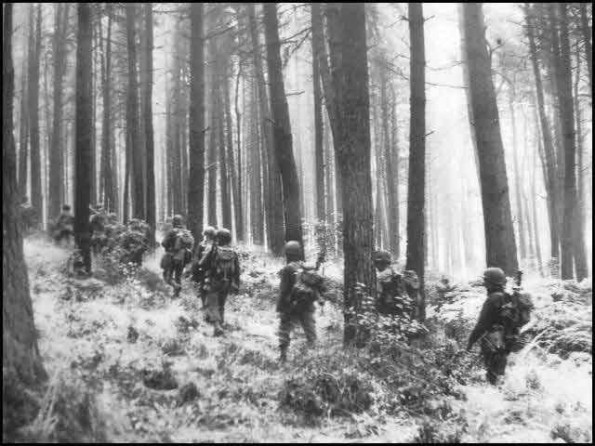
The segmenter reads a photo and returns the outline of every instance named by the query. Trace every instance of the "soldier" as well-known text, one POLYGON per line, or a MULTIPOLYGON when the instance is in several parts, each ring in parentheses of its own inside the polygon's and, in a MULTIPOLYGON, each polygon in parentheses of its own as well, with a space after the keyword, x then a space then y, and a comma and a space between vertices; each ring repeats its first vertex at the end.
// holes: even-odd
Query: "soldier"
POLYGON ((230 246, 231 240, 231 232, 224 228, 217 231, 216 236, 216 246, 212 248, 211 253, 205 258, 204 269, 206 273, 204 285, 206 294, 205 304, 207 321, 214 325, 214 335, 219 336, 223 335, 224 313, 224 309, 227 297, 230 292, 238 293, 240 284, 240 275, 239 258, 237 252, 230 246))
POLYGON ((419 278, 417 274, 414 270, 404 270, 403 273, 403 281, 405 286, 405 290, 412 302, 412 307, 410 311, 410 318, 420 320, 421 306, 420 283, 419 278))
POLYGON ((376 308, 379 313, 397 315, 403 316, 407 313, 405 304, 407 300, 402 276, 391 267, 391 255, 388 251, 380 250, 374 255, 374 263, 377 269, 377 291, 376 308))
POLYGON ((206 293, 204 289, 206 271, 205 266, 209 257, 216 247, 216 235, 217 231, 214 227, 208 226, 203 230, 203 239, 197 248, 196 256, 192 266, 191 276, 196 285, 197 292, 202 302, 204 308, 205 305, 206 293))
POLYGON ((320 296, 325 290, 322 278, 315 273, 316 268, 308 268, 301 261, 301 244, 296 241, 288 241, 285 245, 285 252, 287 265, 279 271, 280 279, 280 291, 277 306, 277 311, 280 317, 279 333, 280 361, 284 363, 287 359, 287 352, 290 342, 290 334, 295 324, 299 322, 303 327, 309 347, 313 347, 317 338, 314 314, 315 310, 314 302, 319 300, 320 296))
POLYGON ((449 278, 445 276, 442 276, 439 282, 436 286, 437 299, 436 306, 436 311, 439 311, 442 306, 446 303, 450 303, 455 294, 451 293, 456 290, 456 285, 452 285, 449 278))
POLYGON ((67 244, 70 244, 71 237, 74 235, 74 217, 71 211, 71 207, 67 204, 62 205, 62 211, 58 217, 54 226, 54 230, 53 237, 56 243, 61 244, 62 240, 66 240, 67 244))
POLYGON ((107 244, 106 226, 107 222, 107 216, 104 210, 102 205, 98 204, 93 210, 91 207, 92 214, 90 217, 90 226, 92 234, 91 243, 94 253, 99 253, 107 244))
POLYGON ((481 351, 487 371, 487 380, 493 385, 497 384, 498 377, 504 375, 508 354, 512 351, 518 351, 520 346, 519 339, 520 327, 528 322, 531 306, 530 297, 516 293, 512 295, 504 291, 507 280, 501 268, 490 267, 483 273, 483 279, 488 295, 484 303, 476 325, 469 337, 467 351, 469 351, 477 340, 481 340, 481 351))
POLYGON ((172 224, 173 228, 167 233, 162 242, 162 245, 166 251, 161 261, 161 266, 163 270, 163 274, 164 280, 174 288, 174 297, 178 297, 182 289, 181 281, 185 265, 191 261, 191 251, 194 243, 194 239, 191 234, 185 227, 182 215, 175 215, 172 220, 172 224))

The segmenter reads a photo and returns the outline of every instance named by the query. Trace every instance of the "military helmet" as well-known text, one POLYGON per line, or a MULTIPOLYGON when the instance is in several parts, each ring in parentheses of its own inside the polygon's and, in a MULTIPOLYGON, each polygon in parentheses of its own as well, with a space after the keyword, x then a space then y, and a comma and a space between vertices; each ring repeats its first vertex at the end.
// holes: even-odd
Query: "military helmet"
POLYGON ((507 280, 505 275, 502 269, 497 267, 490 267, 485 270, 483 276, 484 282, 489 284, 496 285, 500 285, 504 286, 507 280))
POLYGON ((181 215, 177 214, 173 217, 172 221, 172 225, 176 227, 184 225, 183 224, 183 218, 181 215))
POLYGON ((294 240, 293 240, 286 242, 285 247, 284 246, 286 256, 288 256, 299 257, 301 253, 301 246, 299 242, 294 240))
POLYGON ((62 210, 65 211, 69 211, 71 210, 71 206, 67 204, 65 204, 62 206, 62 210))
POLYGON ((375 253, 374 260, 375 263, 385 263, 390 264, 392 259, 391 260, 391 255, 388 251, 384 250, 380 250, 375 253))
POLYGON ((218 241, 221 244, 227 244, 231 242, 231 233, 228 229, 222 228, 217 231, 216 234, 218 241))
POLYGON ((216 236, 217 232, 215 228, 211 226, 207 226, 203 231, 203 236, 208 236, 212 238, 213 238, 216 236))

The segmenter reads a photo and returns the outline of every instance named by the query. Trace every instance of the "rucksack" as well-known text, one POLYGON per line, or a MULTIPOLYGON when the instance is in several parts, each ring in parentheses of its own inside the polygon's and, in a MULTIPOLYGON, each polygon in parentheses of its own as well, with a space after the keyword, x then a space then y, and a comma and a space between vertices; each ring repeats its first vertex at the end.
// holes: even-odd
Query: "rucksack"
MULTIPOLYGON (((218 246, 213 253, 211 268, 209 274, 211 280, 221 285, 231 284, 236 278, 238 274, 236 270, 237 254, 231 247, 225 246, 218 246)), ((234 283, 236 287, 240 285, 238 283, 234 283)))
POLYGON ((531 300, 530 294, 521 292, 517 288, 511 293, 505 291, 505 301, 500 310, 500 317, 507 325, 513 328, 519 328, 527 324, 530 320, 531 312, 533 308, 533 304, 531 300))
POLYGON ((174 243, 174 251, 177 252, 182 249, 192 250, 194 243, 194 239, 190 231, 186 229, 180 229, 182 228, 176 230, 176 237, 174 243))
POLYGON ((298 312, 306 310, 310 304, 317 300, 323 284, 323 279, 321 275, 317 273, 316 268, 307 266, 300 262, 294 262, 294 270, 295 280, 290 293, 289 302, 289 307, 292 312, 298 312))

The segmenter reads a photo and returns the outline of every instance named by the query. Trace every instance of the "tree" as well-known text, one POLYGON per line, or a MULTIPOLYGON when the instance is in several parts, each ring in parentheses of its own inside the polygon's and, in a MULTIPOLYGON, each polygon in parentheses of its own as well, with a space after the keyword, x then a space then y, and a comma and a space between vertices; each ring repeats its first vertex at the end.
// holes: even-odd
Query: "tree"
POLYGON ((91 256, 90 249, 91 235, 89 221, 91 193, 92 165, 92 72, 91 68, 92 62, 92 17, 90 4, 80 2, 77 7, 78 17, 77 47, 76 60, 76 120, 75 139, 76 143, 75 158, 75 220, 74 225, 75 241, 82 255, 86 272, 91 274, 91 256))
POLYGON ((276 3, 263 3, 264 13, 265 37, 267 48, 267 61, 271 108, 273 123, 273 140, 276 158, 281 176, 282 184, 285 221, 285 241, 293 240, 298 241, 303 247, 302 221, 299 182, 294 156, 289 112, 284 87, 278 30, 277 7, 276 3))
POLYGON ((592 52, 591 31, 589 28, 589 21, 587 15, 587 3, 583 3, 579 3, 580 11, 580 27, 584 42, 584 50, 586 59, 589 78, 589 91, 592 98, 592 92, 593 88, 592 83, 592 52))
POLYGON ((69 7, 69 3, 61 4, 59 3, 55 5, 55 28, 53 40, 53 50, 54 60, 53 69, 54 73, 53 102, 53 115, 52 132, 49 164, 50 162, 49 177, 49 217, 53 218, 58 215, 64 194, 63 189, 64 163, 63 159, 64 145, 62 137, 63 121, 63 79, 66 67, 66 37, 69 7))
POLYGON ((559 21, 560 25, 559 38, 559 51, 554 60, 559 109, 559 115, 561 122, 564 153, 564 206, 561 243, 561 279, 573 279, 576 270, 576 278, 580 281, 588 275, 587 265, 584 248, 584 240, 577 200, 576 167, 576 148, 572 86, 572 80, 570 62, 570 51, 568 29, 567 7, 565 3, 559 3, 559 21))
POLYGON ((485 38, 485 27, 481 3, 464 3, 462 7, 461 19, 464 36, 464 51, 469 73, 469 91, 473 120, 472 133, 477 145, 478 162, 486 244, 486 258, 487 266, 496 266, 501 268, 509 275, 513 275, 518 268, 518 263, 509 196, 509 191, 495 93, 491 75, 490 59, 485 38))
POLYGON ((38 5, 37 14, 35 14, 35 7, 31 3, 31 25, 29 41, 29 50, 28 57, 29 61, 28 72, 28 95, 30 143, 30 153, 31 161, 30 165, 31 183, 31 202, 37 216, 39 222, 41 221, 43 202, 41 168, 41 156, 39 118, 39 90, 40 66, 41 44, 41 5, 38 5))
POLYGON ((126 5, 126 18, 128 61, 128 79, 127 102, 127 121, 126 125, 127 133, 127 138, 131 149, 132 169, 131 173, 134 185, 132 192, 133 217, 144 220, 146 217, 144 195, 145 190, 144 183, 144 174, 142 166, 143 152, 140 142, 139 127, 138 89, 135 26, 136 4, 132 3, 126 5))
POLYGON ((204 5, 200 3, 191 3, 191 10, 190 89, 189 116, 189 139, 190 151, 189 155, 190 169, 188 189, 188 227, 196 240, 200 240, 202 231, 204 190, 204 157, 205 153, 204 136, 205 119, 204 102, 204 50, 203 21, 204 5))
POLYGON ((375 269, 371 259, 374 248, 373 227, 371 169, 371 154, 368 79, 365 14, 364 3, 332 4, 338 17, 335 26, 329 28, 329 39, 332 43, 330 57, 335 61, 332 85, 337 117, 334 124, 336 128, 335 151, 342 184, 343 236, 343 248, 345 260, 344 273, 344 290, 345 308, 344 343, 349 346, 356 340, 357 324, 351 309, 358 310, 361 303, 357 283, 362 284, 366 293, 375 297, 375 269))
POLYGON ((407 256, 406 269, 415 271, 420 279, 420 290, 421 300, 417 315, 422 322, 425 318, 424 267, 425 200, 425 65, 424 26, 422 3, 408 3, 411 54, 410 65, 410 86, 411 90, 410 101, 410 153, 409 158, 407 232, 407 256))
POLYGON ((155 243, 156 217, 155 186, 154 153, 153 117, 152 106, 153 70, 153 18, 152 3, 148 3, 144 5, 145 11, 145 24, 146 28, 145 36, 146 40, 145 53, 146 69, 143 104, 143 113, 145 136, 146 184, 146 219, 149 226, 150 236, 149 242, 152 247, 155 243))

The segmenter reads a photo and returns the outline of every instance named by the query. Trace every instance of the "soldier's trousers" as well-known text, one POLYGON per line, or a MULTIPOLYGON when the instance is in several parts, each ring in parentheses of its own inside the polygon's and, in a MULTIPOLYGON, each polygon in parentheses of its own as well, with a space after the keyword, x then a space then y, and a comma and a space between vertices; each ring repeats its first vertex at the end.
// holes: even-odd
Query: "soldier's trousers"
POLYGON ((205 304, 206 316, 207 321, 214 324, 224 324, 224 309, 229 291, 228 287, 224 287, 224 288, 208 290, 206 292, 205 304))
POLYGON ((282 351, 286 351, 290 343, 290 333, 298 322, 303 328, 309 345, 312 346, 315 344, 317 338, 316 331, 316 327, 314 315, 314 311, 307 311, 299 313, 280 313, 280 322, 278 334, 279 338, 279 346, 282 351))
POLYGON ((507 365, 508 351, 504 350, 496 352, 492 351, 489 347, 482 343, 481 348, 481 352, 486 369, 486 376, 488 381, 492 384, 496 384, 498 376, 504 376, 506 365, 507 365))
POLYGON ((181 284, 182 276, 184 268, 184 263, 181 261, 173 259, 171 265, 168 269, 164 270, 164 279, 166 282, 174 287, 174 295, 178 296, 181 290, 181 284))

